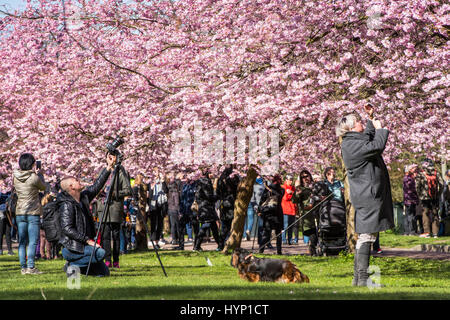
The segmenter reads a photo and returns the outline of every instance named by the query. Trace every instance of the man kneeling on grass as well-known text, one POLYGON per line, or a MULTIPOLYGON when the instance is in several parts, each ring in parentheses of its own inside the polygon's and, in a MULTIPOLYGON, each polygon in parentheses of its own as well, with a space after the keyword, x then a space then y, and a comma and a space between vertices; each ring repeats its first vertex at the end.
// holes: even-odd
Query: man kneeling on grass
MULTIPOLYGON (((93 217, 89 209, 90 202, 100 193, 109 177, 116 160, 115 156, 108 154, 106 160, 108 165, 106 169, 103 169, 94 184, 88 187, 84 187, 77 178, 71 177, 67 177, 60 181, 62 191, 57 198, 60 217, 61 231, 60 243, 63 245, 62 255, 66 262, 64 270, 69 277, 72 272, 68 271, 69 266, 75 266, 79 268, 81 273, 85 275, 91 255, 94 249, 95 227, 93 217)), ((97 245, 91 263, 89 270, 89 275, 104 276, 109 276, 109 270, 103 261, 105 254, 105 250, 97 245)))

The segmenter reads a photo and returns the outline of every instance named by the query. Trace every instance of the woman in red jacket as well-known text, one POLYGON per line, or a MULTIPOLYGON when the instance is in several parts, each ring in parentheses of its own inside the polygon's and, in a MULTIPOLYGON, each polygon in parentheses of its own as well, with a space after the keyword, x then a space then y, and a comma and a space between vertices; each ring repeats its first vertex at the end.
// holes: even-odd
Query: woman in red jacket
MULTIPOLYGON (((295 220, 295 216, 297 211, 297 207, 295 203, 293 203, 292 198, 295 192, 295 188, 292 183, 293 179, 292 175, 288 174, 284 183, 282 187, 285 191, 281 202, 283 213, 283 224, 284 222, 283 229, 286 230, 295 220)), ((287 230, 288 235, 286 240, 286 232, 283 232, 282 237, 283 244, 287 244, 292 245, 292 231, 293 231, 292 227, 287 230)), ((295 236, 295 241, 298 242, 298 227, 295 236)))

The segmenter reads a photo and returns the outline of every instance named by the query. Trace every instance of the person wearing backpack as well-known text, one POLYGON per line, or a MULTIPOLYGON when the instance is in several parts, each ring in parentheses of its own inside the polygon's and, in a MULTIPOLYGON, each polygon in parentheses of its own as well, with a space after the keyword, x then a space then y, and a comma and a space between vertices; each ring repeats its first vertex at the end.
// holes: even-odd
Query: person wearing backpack
POLYGON ((108 179, 116 161, 116 156, 108 154, 106 159, 107 163, 107 168, 103 169, 95 182, 90 186, 84 187, 79 180, 73 177, 66 177, 61 180, 61 187, 62 191, 58 194, 57 199, 58 209, 60 217, 61 235, 59 242, 63 245, 62 255, 66 262, 64 269, 69 277, 69 266, 75 266, 79 268, 81 273, 85 273, 92 254, 92 259, 88 275, 109 276, 110 272, 104 261, 106 251, 95 243, 95 239, 96 233, 94 220, 90 208, 90 204, 103 188, 108 179))
POLYGON ((430 159, 426 158, 422 163, 422 169, 417 177, 417 192, 423 208, 422 214, 424 229, 424 233, 420 235, 420 237, 429 238, 432 236, 436 239, 438 237, 439 227, 439 217, 438 212, 439 200, 439 196, 442 190, 443 181, 434 166, 434 162, 430 159))
POLYGON ((283 210, 281 204, 281 202, 285 192, 281 185, 282 181, 279 174, 274 175, 270 184, 268 185, 264 182, 265 189, 261 197, 258 207, 258 214, 262 219, 263 222, 262 243, 259 248, 259 253, 263 253, 266 246, 270 243, 272 230, 275 230, 277 254, 282 255, 282 237, 281 233, 283 226, 283 210))
POLYGON ((308 254, 312 256, 316 256, 316 247, 318 242, 316 226, 317 214, 317 209, 312 212, 308 212, 313 208, 313 202, 312 198, 313 192, 313 178, 310 172, 305 169, 300 172, 300 185, 297 189, 294 198, 294 202, 298 204, 299 216, 301 216, 300 224, 302 231, 303 239, 306 244, 308 244, 308 254))
POLYGON ((19 259, 21 267, 21 271, 22 275, 29 274, 35 275, 43 273, 35 267, 36 249, 39 237, 40 229, 40 217, 43 211, 39 195, 39 191, 46 191, 46 185, 40 168, 35 173, 36 165, 36 161, 33 155, 29 153, 23 153, 19 159, 19 170, 13 170, 13 184, 17 194, 16 215, 16 220, 18 228, 19 242, 19 259))

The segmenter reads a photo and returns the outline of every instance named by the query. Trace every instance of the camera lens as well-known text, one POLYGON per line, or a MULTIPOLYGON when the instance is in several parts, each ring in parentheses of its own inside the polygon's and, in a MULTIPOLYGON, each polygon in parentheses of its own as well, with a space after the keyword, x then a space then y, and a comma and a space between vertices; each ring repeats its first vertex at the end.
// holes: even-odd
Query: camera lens
POLYGON ((111 154, 117 154, 118 152, 118 150, 116 150, 120 145, 124 143, 124 140, 120 137, 118 137, 114 139, 113 142, 107 144, 106 147, 111 154))

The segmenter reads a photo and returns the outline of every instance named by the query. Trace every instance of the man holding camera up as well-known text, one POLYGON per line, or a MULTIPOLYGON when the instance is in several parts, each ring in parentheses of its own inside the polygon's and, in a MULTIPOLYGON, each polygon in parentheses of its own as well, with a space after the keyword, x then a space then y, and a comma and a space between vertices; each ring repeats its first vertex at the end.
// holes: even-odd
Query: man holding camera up
MULTIPOLYGON (((81 183, 79 179, 72 177, 66 177, 61 180, 61 187, 62 191, 58 196, 61 230, 62 234, 59 241, 63 246, 62 255, 67 262, 65 267, 66 271, 69 265, 73 265, 83 269, 88 266, 91 255, 94 249, 95 227, 94 220, 89 209, 89 204, 98 194, 102 190, 112 171, 116 160, 115 156, 108 154, 106 159, 107 163, 107 168, 102 170, 94 184, 88 187, 84 187, 81 183)), ((105 250, 95 245, 95 251, 90 269, 90 274, 94 275, 109 276, 109 270, 103 262, 105 255, 105 250)))

